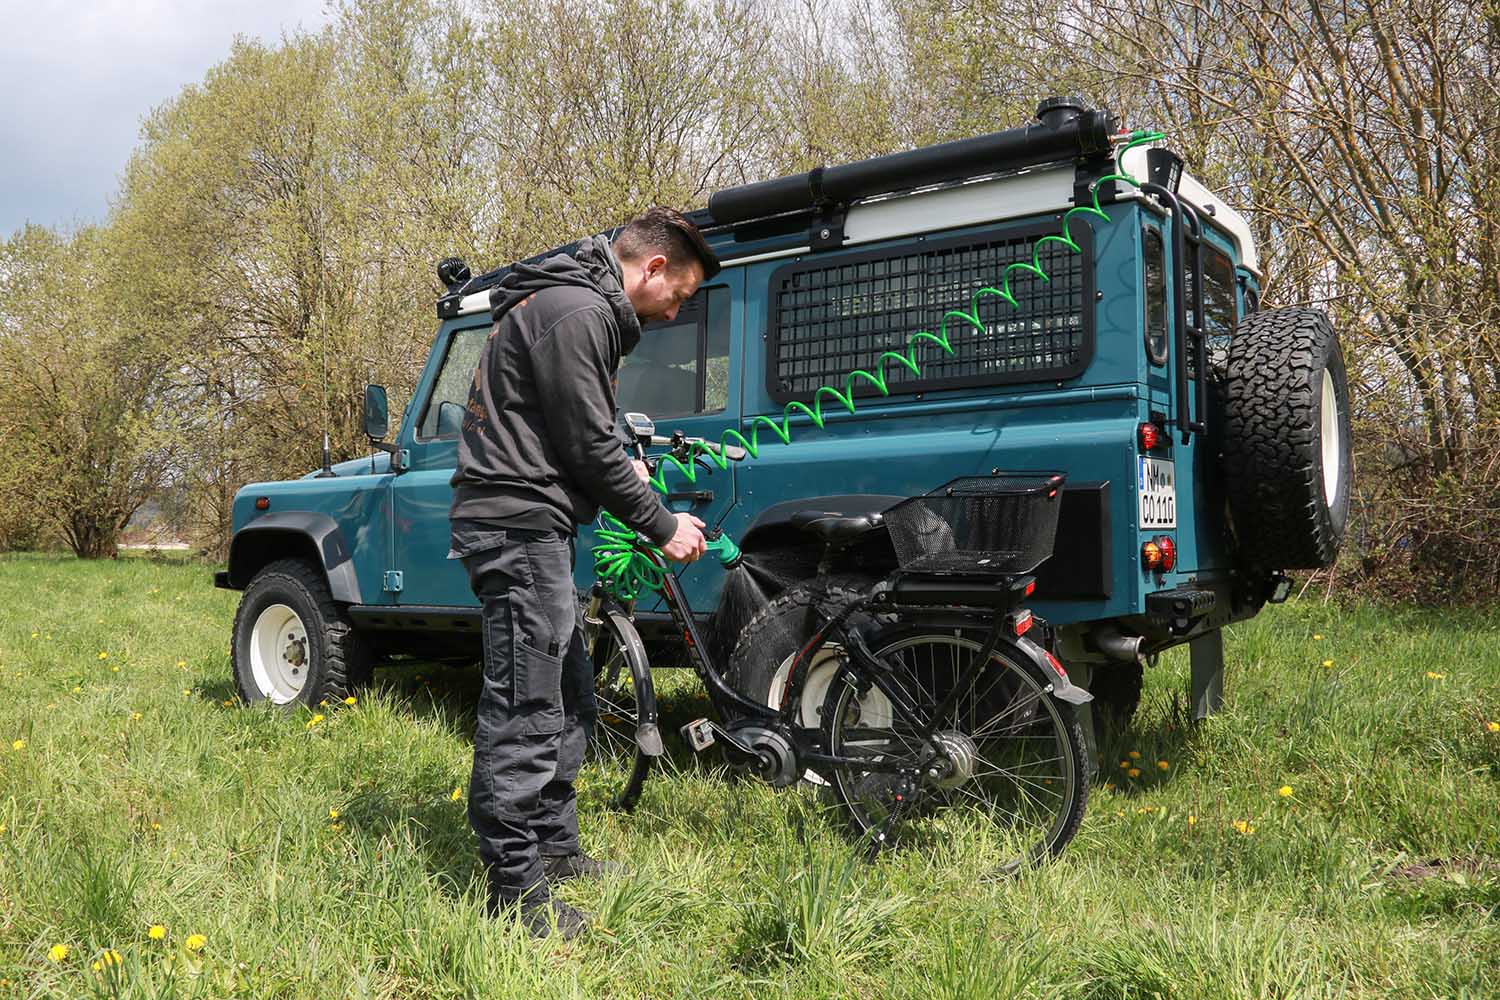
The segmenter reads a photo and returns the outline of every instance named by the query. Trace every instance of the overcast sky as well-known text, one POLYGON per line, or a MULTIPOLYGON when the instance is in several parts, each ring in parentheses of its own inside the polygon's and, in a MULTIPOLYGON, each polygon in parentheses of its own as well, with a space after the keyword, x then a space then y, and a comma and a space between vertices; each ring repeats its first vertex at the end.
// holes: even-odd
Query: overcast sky
POLYGON ((225 57, 236 33, 273 42, 299 25, 314 31, 326 21, 319 0, 0 0, 0 239, 6 238, 28 221, 62 227, 103 220, 144 116, 225 57))

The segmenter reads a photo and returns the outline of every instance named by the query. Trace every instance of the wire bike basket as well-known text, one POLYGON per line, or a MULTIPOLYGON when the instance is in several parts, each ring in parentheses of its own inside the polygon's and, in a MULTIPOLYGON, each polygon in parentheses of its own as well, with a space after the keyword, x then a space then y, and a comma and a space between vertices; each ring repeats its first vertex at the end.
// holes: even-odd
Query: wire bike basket
POLYGON ((882 513, 902 572, 989 577, 1029 573, 1052 554, 1064 479, 1063 473, 1039 472, 960 477, 924 495, 901 501, 882 513))

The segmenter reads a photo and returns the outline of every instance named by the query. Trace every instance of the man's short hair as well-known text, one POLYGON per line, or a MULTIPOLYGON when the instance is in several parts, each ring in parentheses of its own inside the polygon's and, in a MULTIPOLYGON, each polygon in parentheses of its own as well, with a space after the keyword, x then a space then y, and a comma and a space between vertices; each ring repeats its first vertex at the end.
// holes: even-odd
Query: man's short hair
POLYGON ((721 269, 720 262, 695 225, 679 212, 669 208, 658 206, 651 208, 625 225, 614 238, 611 245, 617 257, 634 261, 657 254, 665 255, 669 266, 675 269, 694 261, 701 265, 705 280, 713 278, 721 269))

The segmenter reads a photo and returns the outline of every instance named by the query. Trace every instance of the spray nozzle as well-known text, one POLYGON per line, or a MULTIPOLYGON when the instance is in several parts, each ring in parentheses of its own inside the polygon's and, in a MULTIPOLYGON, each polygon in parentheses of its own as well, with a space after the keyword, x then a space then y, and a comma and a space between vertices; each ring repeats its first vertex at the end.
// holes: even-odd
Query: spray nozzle
POLYGON ((737 568, 743 560, 742 552, 734 540, 718 529, 710 529, 704 533, 707 540, 706 550, 717 556, 725 568, 731 570, 737 568))

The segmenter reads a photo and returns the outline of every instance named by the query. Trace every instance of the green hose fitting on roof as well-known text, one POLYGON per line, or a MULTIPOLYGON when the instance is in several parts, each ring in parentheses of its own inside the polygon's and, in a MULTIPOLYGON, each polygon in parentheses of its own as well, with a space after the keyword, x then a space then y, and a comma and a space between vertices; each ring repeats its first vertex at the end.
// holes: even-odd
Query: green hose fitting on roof
MULTIPOLYGON (((874 360, 873 371, 855 370, 846 376, 842 390, 832 385, 821 386, 813 393, 811 406, 795 400, 786 404, 779 420, 760 414, 748 420, 748 436, 735 427, 724 428, 718 448, 695 441, 684 461, 672 455, 665 455, 649 484, 663 494, 671 492, 666 482, 667 469, 673 467, 690 483, 697 483, 696 459, 702 456, 724 470, 733 459, 726 457, 727 448, 735 448, 756 459, 760 452, 759 433, 763 427, 783 444, 791 444, 793 413, 800 413, 821 429, 826 421, 823 406, 826 396, 852 415, 856 412, 855 388, 860 379, 873 386, 882 397, 890 395, 885 369, 893 362, 920 377, 919 349, 925 341, 948 355, 955 353, 947 331, 951 321, 968 326, 983 334, 987 332, 978 313, 982 299, 994 296, 1020 309, 1010 287, 1013 271, 1047 283, 1051 278, 1041 266, 1040 251, 1047 243, 1058 243, 1079 254, 1083 250, 1069 232, 1075 216, 1093 216, 1108 222, 1110 218, 1100 205, 1099 186, 1112 181, 1139 188, 1142 183, 1124 171, 1122 158, 1130 149, 1166 138, 1163 132, 1140 129, 1120 137, 1123 141, 1115 156, 1115 170, 1091 182, 1089 203, 1077 204, 1063 214, 1060 233, 1041 237, 1033 243, 1031 259, 1009 263, 1002 271, 996 286, 982 286, 973 293, 967 309, 957 308, 946 311, 935 331, 922 330, 909 335, 904 351, 884 351, 874 360)), ((610 593, 623 600, 635 599, 643 590, 661 590, 667 572, 637 547, 635 533, 606 511, 600 517, 599 542, 593 549, 596 575, 610 593)), ((726 535, 720 535, 707 544, 728 570, 738 567, 743 559, 738 545, 726 535)))

